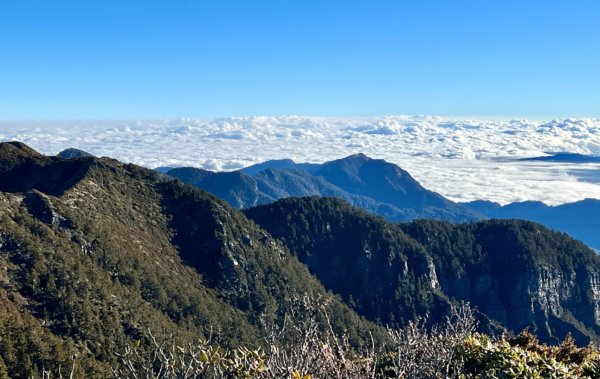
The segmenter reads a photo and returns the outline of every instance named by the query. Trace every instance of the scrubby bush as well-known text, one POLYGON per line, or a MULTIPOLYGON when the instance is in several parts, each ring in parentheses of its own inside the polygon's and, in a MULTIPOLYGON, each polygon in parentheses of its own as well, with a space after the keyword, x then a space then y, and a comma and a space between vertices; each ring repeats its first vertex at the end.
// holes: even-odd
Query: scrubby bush
POLYGON ((536 337, 527 331, 524 331, 515 337, 511 338, 503 337, 497 340, 485 335, 478 333, 468 337, 457 351, 457 355, 464 361, 463 371, 459 377, 467 379, 472 378, 482 379, 495 378, 530 378, 551 379, 600 378, 600 357, 596 351, 589 347, 580 348, 575 345, 573 340, 569 335, 559 346, 551 346, 540 344, 536 337))
POLYGON ((176 379, 201 378, 263 378, 267 367, 265 363, 265 353, 260 349, 252 350, 242 347, 231 350, 225 350, 211 344, 205 340, 200 340, 195 343, 191 343, 185 346, 180 346, 170 339, 159 342, 153 335, 149 333, 153 345, 151 349, 143 352, 139 345, 127 347, 123 353, 117 354, 119 359, 119 365, 113 369, 114 377, 119 378, 176 379))
POLYGON ((229 378, 233 379, 252 378, 291 378, 295 379, 328 378, 350 379, 375 378, 375 352, 373 346, 366 350, 358 351, 350 345, 347 336, 334 333, 325 310, 326 304, 306 296, 301 299, 296 299, 289 308, 282 325, 265 325, 267 353, 261 348, 253 349, 242 347, 234 349, 224 349, 204 340, 181 347, 171 340, 159 341, 149 332, 152 348, 144 350, 140 344, 126 348, 124 352, 119 354, 119 365, 113 371, 116 378, 150 378, 154 379, 189 378, 229 378))
POLYGON ((242 348, 225 350, 204 340, 184 346, 179 346, 172 340, 159 341, 150 333, 152 348, 144 351, 140 346, 129 347, 119 355, 119 367, 114 369, 115 377, 122 378, 248 378, 289 378, 298 379, 321 378, 351 379, 406 378, 444 378, 457 377, 462 371, 464 354, 459 356, 466 340, 472 336, 476 327, 475 318, 471 309, 467 304, 453 307, 445 323, 427 329, 424 320, 418 319, 402 330, 388 328, 389 340, 386 345, 378 346, 373 343, 367 348, 352 347, 346 336, 334 333, 325 310, 325 304, 307 297, 298 300, 288 311, 283 325, 265 325, 267 350, 242 348))
POLYGON ((444 323, 428 328, 424 319, 413 320, 403 329, 388 329, 389 341, 385 345, 362 348, 353 347, 345 336, 334 333, 329 323, 324 304, 307 297, 295 301, 289 310, 282 325, 266 325, 265 350, 242 347, 226 350, 205 340, 181 347, 170 339, 159 341, 149 333, 152 349, 143 349, 138 345, 127 348, 119 357, 119 366, 113 370, 116 378, 150 378, 154 379, 189 378, 240 378, 280 378, 303 379, 328 378, 343 379, 436 379, 445 378, 468 379, 506 379, 513 378, 544 379, 600 379, 600 353, 591 347, 578 347, 570 336, 557 346, 542 345, 533 334, 525 331, 513 337, 503 336, 496 338, 476 332, 477 324, 473 311, 468 304, 454 305, 444 323))
POLYGON ((388 329, 392 342, 392 352, 388 357, 393 357, 393 363, 382 375, 393 378, 449 378, 458 376, 462 371, 463 361, 462 357, 457 355, 464 341, 474 333, 477 327, 477 323, 473 311, 468 304, 452 305, 450 313, 446 318, 445 322, 426 329, 426 320, 421 318, 411 321, 404 329, 388 329))

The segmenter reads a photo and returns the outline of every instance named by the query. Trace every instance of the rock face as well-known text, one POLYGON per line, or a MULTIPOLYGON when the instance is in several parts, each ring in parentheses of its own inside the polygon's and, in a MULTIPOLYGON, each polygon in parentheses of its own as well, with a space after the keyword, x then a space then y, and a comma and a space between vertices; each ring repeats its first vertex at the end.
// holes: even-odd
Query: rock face
POLYGON ((594 271, 588 273, 587 283, 586 283, 592 298, 595 300, 595 305, 593 309, 593 314, 589 314, 585 320, 588 323, 595 322, 596 325, 600 325, 600 274, 598 271, 594 271))
POLYGON ((51 225, 56 223, 59 221, 60 217, 56 211, 51 203, 44 194, 34 189, 26 192, 24 197, 23 202, 26 206, 30 214, 44 223, 51 225))
POLYGON ((527 327, 548 341, 556 342, 567 333, 572 333, 580 342, 598 338, 600 323, 597 317, 600 300, 597 291, 597 274, 600 267, 600 258, 583 244, 561 233, 553 232, 540 225, 531 222, 511 220, 491 220, 472 224, 452 225, 427 221, 419 221, 404 225, 402 229, 425 246, 435 262, 442 291, 452 298, 469 301, 490 318, 517 331, 527 327))

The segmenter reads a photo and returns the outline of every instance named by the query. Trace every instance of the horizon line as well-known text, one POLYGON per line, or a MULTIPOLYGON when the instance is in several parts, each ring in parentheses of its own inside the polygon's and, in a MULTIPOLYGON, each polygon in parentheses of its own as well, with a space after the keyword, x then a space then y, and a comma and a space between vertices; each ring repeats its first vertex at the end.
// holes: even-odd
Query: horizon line
POLYGON ((66 122, 70 123, 79 122, 135 122, 193 120, 243 119, 262 118, 284 118, 293 117, 335 120, 361 120, 389 118, 438 118, 442 120, 469 120, 492 121, 536 121, 541 122, 546 121, 575 119, 580 120, 584 119, 595 120, 600 120, 600 117, 588 116, 557 116, 553 117, 535 116, 524 116, 520 115, 512 116, 498 116, 464 115, 460 116, 433 114, 387 114, 367 116, 328 116, 304 114, 278 114, 274 115, 264 114, 255 114, 251 115, 202 116, 153 117, 135 117, 79 118, 12 118, 0 119, 0 123, 29 123, 42 122, 47 123, 66 122))

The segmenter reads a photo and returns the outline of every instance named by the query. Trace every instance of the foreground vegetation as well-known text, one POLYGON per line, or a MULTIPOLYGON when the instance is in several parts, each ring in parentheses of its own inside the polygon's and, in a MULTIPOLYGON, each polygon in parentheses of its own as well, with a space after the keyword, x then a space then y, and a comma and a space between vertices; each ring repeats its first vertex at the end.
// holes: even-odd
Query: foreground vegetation
POLYGON ((372 379, 385 378, 482 378, 600 378, 600 353, 591 347, 577 347, 570 335, 558 346, 541 345, 536 337, 526 330, 511 338, 506 335, 494 337, 476 332, 477 323, 472 309, 466 304, 453 308, 445 322, 428 329, 423 319, 418 319, 402 329, 389 329, 389 342, 384 346, 372 346, 358 350, 353 348, 344 335, 336 335, 329 324, 319 323, 315 315, 325 309, 306 297, 297 309, 290 314, 286 325, 271 330, 268 339, 267 350, 242 347, 227 350, 203 340, 182 347, 170 339, 159 341, 150 333, 152 348, 142 353, 138 345, 127 347, 119 356, 119 365, 112 370, 116 378, 286 378, 299 379, 322 378, 372 379))
MULTIPOLYGON (((384 346, 373 342, 370 346, 359 348, 352 346, 345 335, 336 334, 329 323, 325 303, 305 297, 296 301, 281 325, 264 325, 270 330, 262 347, 252 349, 242 346, 235 348, 224 348, 208 339, 200 339, 193 343, 181 344, 172 336, 159 338, 149 330, 143 339, 119 351, 113 351, 115 363, 111 369, 114 378, 186 379, 191 378, 229 379, 274 378, 309 379, 314 378, 358 379, 413 378, 433 379, 442 378, 472 379, 513 378, 562 378, 566 379, 587 378, 600 378, 600 352, 592 347, 578 347, 570 336, 557 346, 541 344, 534 335, 526 331, 511 337, 504 335, 494 337, 476 332, 477 324, 474 311, 468 304, 452 307, 450 314, 444 323, 427 328, 425 320, 417 319, 401 329, 388 329, 388 341, 384 346)), ((77 377, 78 354, 74 354, 60 362, 48 362, 53 369, 40 368, 27 377, 43 379, 77 377)), ((0 379, 15 377, 15 368, 5 364, 3 357, 7 357, 7 348, 0 337, 0 379)), ((13 358, 19 359, 31 352, 13 351, 13 358)))

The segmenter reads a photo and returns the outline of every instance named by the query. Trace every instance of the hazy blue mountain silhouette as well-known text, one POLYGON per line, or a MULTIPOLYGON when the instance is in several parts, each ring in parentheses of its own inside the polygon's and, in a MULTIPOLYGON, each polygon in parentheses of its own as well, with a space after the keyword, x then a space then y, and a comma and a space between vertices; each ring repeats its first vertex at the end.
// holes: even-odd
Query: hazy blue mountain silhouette
POLYGON ((600 163, 600 156, 589 155, 574 153, 560 152, 562 153, 555 153, 547 156, 533 157, 520 159, 526 161, 548 161, 553 162, 576 163, 600 163))
POLYGON ((514 219, 523 219, 538 222, 556 230, 563 231, 580 240, 597 250, 600 250, 600 200, 596 199, 586 199, 581 201, 554 206, 550 206, 543 203, 535 201, 519 202, 513 203, 503 206, 493 202, 481 200, 463 204, 473 210, 491 218, 514 219))
POLYGON ((244 169, 239 170, 250 175, 255 175, 267 169, 272 168, 281 170, 286 169, 300 169, 304 170, 308 172, 313 172, 321 166, 319 164, 307 163, 297 163, 290 159, 281 159, 279 160, 271 160, 267 161, 243 168, 244 169))
POLYGON ((315 195, 337 197, 345 200, 354 205, 383 216, 391 221, 401 221, 419 218, 432 218, 457 222, 481 219, 483 216, 476 212, 451 201, 436 193, 425 189, 407 172, 395 165, 382 160, 372 159, 363 154, 358 154, 341 159, 319 164, 310 164, 296 163, 291 160, 272 160, 237 171, 213 173, 193 168, 180 168, 167 171, 167 174, 207 191, 226 200, 235 207, 244 208, 270 203, 282 198, 315 195))
POLYGON ((372 159, 363 154, 358 154, 341 159, 324 163, 319 169, 314 172, 314 176, 319 176, 348 192, 368 197, 384 203, 388 203, 400 208, 429 207, 436 207, 461 211, 455 203, 434 192, 427 190, 423 187, 404 170, 395 165, 379 159, 372 159))

